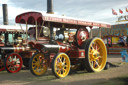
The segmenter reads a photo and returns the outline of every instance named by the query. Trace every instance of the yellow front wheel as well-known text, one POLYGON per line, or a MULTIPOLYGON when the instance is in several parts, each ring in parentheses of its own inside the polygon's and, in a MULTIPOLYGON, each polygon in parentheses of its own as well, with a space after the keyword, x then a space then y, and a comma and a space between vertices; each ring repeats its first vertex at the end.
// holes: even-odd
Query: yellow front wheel
POLYGON ((69 73, 70 69, 70 60, 67 54, 63 53, 60 53, 58 54, 53 58, 52 63, 52 71, 54 75, 58 78, 62 78, 66 77, 69 73))
POLYGON ((106 64, 107 58, 107 52, 106 47, 103 41, 99 38, 92 38, 94 39, 89 39, 86 44, 85 49, 85 56, 86 54, 85 61, 85 66, 87 70, 87 71, 92 72, 99 72, 103 70, 106 64))
POLYGON ((48 67, 47 62, 47 61, 44 56, 44 54, 40 53, 35 53, 30 60, 29 66, 31 73, 37 76, 41 76, 46 72, 48 67))

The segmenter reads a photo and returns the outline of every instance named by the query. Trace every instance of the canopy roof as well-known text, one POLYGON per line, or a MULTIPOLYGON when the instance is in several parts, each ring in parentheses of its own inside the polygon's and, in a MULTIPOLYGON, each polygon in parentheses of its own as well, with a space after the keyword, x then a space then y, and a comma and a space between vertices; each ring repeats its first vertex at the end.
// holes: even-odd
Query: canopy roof
POLYGON ((93 27, 94 26, 107 28, 111 28, 111 25, 107 23, 105 23, 94 21, 87 21, 79 19, 71 18, 63 16, 60 16, 52 14, 43 14, 39 12, 25 12, 27 13, 23 13, 17 16, 15 20, 17 24, 18 23, 26 24, 26 23, 31 25, 35 25, 36 20, 37 22, 37 23, 41 25, 43 21, 46 22, 50 22, 54 23, 55 28, 56 26, 64 24, 64 25, 68 25, 69 27, 80 26, 84 26, 84 27, 88 26, 93 27))
POLYGON ((9 32, 16 33, 19 32, 17 33, 22 33, 26 30, 23 29, 22 31, 21 27, 17 26, 4 25, 0 25, 0 34, 2 31, 2 33, 6 32, 4 33, 9 32))

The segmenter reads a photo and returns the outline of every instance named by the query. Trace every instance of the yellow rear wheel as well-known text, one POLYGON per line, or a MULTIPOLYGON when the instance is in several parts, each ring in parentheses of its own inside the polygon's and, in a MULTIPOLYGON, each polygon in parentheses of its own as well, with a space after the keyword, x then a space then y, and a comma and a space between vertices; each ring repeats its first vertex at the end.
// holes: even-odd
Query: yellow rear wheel
POLYGON ((40 53, 35 53, 30 60, 30 64, 29 62, 30 67, 29 65, 31 73, 37 76, 41 76, 46 72, 48 67, 47 62, 47 61, 44 56, 44 54, 40 53))
POLYGON ((94 39, 89 39, 86 44, 85 51, 85 56, 86 54, 85 61, 85 66, 87 70, 87 71, 92 72, 99 72, 103 70, 106 64, 107 58, 107 52, 106 47, 103 41, 99 38, 92 38, 94 39))
POLYGON ((52 69, 53 75, 54 73, 57 78, 62 78, 66 77, 69 73, 70 69, 70 60, 67 54, 63 53, 60 53, 58 54, 53 58, 52 63, 52 69))

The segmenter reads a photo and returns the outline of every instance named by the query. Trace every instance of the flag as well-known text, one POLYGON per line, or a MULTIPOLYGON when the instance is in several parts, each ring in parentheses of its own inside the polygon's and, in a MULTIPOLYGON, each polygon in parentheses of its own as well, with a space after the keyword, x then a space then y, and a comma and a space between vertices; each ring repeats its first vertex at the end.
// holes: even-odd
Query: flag
POLYGON ((117 12, 113 9, 112 8, 112 13, 113 15, 117 15, 117 12))
POLYGON ((126 12, 128 12, 128 9, 126 7, 126 12))
POLYGON ((119 10, 119 11, 122 15, 123 11, 120 9, 119 10))

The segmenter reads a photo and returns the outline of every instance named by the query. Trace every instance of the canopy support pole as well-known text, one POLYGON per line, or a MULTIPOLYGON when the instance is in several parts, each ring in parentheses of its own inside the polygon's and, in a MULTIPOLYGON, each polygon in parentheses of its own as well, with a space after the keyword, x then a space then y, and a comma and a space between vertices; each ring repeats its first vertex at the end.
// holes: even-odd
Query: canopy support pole
POLYGON ((37 35, 38 31, 37 30, 37 21, 35 21, 36 27, 36 41, 38 37, 37 35))
POLYGON ((22 27, 20 23, 20 26, 23 32, 23 36, 25 39, 25 32, 22 27))
POLYGON ((6 31, 5 36, 5 45, 7 45, 8 41, 8 33, 6 31))
POLYGON ((102 38, 101 35, 101 27, 99 27, 99 37, 102 38))
POLYGON ((53 37, 53 27, 51 23, 49 22, 48 24, 50 28, 50 40, 52 43, 53 37))
POLYGON ((90 38, 94 37, 92 35, 92 27, 90 27, 91 31, 91 32, 90 38))
POLYGON ((43 20, 41 27, 39 34, 39 38, 42 31, 44 23, 44 22, 43 20))
POLYGON ((26 21, 26 41, 28 37, 28 25, 26 21))

